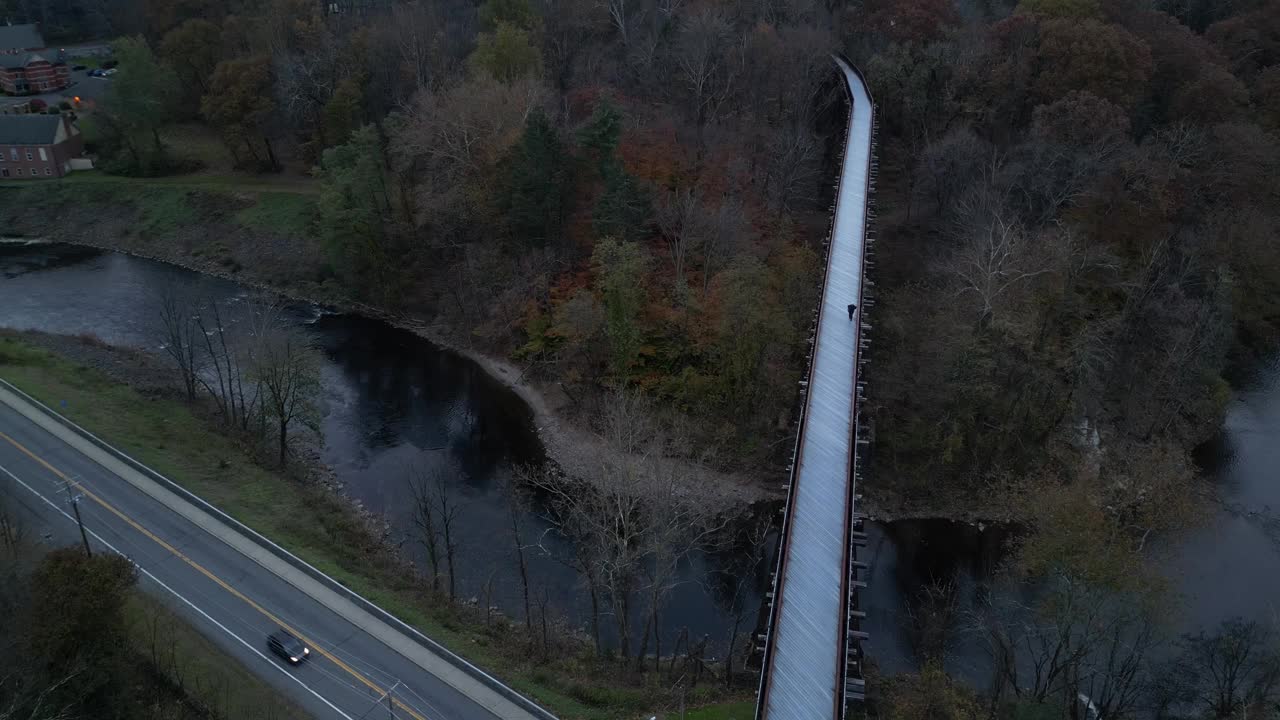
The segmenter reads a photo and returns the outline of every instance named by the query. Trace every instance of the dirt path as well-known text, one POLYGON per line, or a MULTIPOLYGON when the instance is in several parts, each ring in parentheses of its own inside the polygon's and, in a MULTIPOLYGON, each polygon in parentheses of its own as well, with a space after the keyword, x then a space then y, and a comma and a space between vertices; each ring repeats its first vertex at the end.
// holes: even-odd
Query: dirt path
MULTIPOLYGON (((509 362, 451 341, 448 337, 419 321, 392 321, 393 324, 411 331, 436 345, 449 349, 474 361, 491 376, 520 396, 533 412, 536 430, 546 449, 548 455, 566 474, 576 478, 589 479, 599 470, 602 459, 610 456, 621 458, 623 454, 611 447, 603 438, 564 419, 564 409, 570 401, 564 392, 554 385, 529 382, 520 368, 509 362)), ((772 499, 781 499, 784 495, 780 484, 775 495, 769 493, 762 479, 743 474, 724 473, 691 462, 683 463, 683 472, 689 480, 711 490, 725 509, 772 499)))

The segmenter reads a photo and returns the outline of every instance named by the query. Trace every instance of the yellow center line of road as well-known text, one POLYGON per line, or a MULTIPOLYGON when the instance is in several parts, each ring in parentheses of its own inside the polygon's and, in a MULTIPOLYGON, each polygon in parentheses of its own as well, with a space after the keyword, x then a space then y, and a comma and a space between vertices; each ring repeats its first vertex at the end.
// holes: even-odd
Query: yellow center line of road
MULTIPOLYGON (((301 640, 315 651, 345 671, 380 696, 389 692, 375 683, 343 661, 306 638, 303 634, 180 551, 104 500, 5 433, 0 432, 0 437, 78 491, 181 560, 274 623, 301 640)), ((391 702, 417 720, 428 720, 415 710, 393 697, 391 702)))

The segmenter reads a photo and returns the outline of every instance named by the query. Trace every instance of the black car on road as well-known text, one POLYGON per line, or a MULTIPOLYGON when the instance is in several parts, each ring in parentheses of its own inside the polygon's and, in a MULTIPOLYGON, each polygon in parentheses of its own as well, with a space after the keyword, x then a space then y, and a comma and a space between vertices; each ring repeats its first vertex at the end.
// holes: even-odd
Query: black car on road
POLYGON ((270 650, 290 663, 295 665, 299 664, 309 656, 310 650, 300 640, 290 633, 284 630, 280 630, 268 636, 268 646, 270 650))

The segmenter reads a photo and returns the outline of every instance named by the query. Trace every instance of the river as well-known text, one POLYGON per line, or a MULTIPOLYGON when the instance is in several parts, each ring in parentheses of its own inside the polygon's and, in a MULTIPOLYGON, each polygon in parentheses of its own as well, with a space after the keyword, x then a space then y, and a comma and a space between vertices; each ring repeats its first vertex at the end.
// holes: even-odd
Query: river
MULTIPOLYGON (((289 308, 297 322, 308 325, 324 357, 321 374, 324 389, 321 455, 352 499, 389 522, 393 538, 421 564, 426 558, 410 532, 412 499, 408 485, 411 469, 442 473, 459 511, 457 527, 459 597, 483 601, 488 579, 493 578, 492 603, 515 618, 524 616, 509 504, 513 467, 542 460, 543 452, 524 402, 470 360, 378 320, 329 313, 314 305, 289 308)), ((0 243, 0 326, 72 335, 91 334, 110 344, 159 351, 154 329, 155 289, 173 281, 197 286, 199 295, 234 304, 250 294, 244 287, 165 264, 66 245, 0 243)), ((729 576, 739 572, 735 558, 695 550, 683 564, 662 620, 666 648, 684 626, 696 637, 707 633, 714 640, 727 637, 731 621, 728 596, 729 576)), ((528 551, 532 594, 545 594, 552 612, 580 628, 589 621, 589 601, 575 571, 558 559, 571 554, 565 540, 547 531, 551 525, 539 508, 519 509, 523 545, 541 544, 548 552, 528 551)), ((743 592, 750 626, 769 578, 761 562, 743 592)))
POLYGON ((1197 451, 1199 463, 1216 479, 1217 503, 1208 505, 1199 525, 1163 550, 1160 567, 1180 593, 1180 625, 1188 632, 1211 628, 1223 619, 1235 616, 1280 624, 1280 362, 1257 370, 1247 389, 1239 393, 1228 409, 1221 435, 1197 451))
MULTIPOLYGON (((353 499, 387 520, 412 557, 422 557, 410 534, 408 476, 410 466, 444 473, 451 497, 460 504, 459 595, 480 598, 488 578, 494 577, 493 602, 515 618, 523 613, 508 513, 513 466, 541 460, 543 453, 524 402, 469 360, 378 320, 328 313, 314 305, 292 307, 296 320, 309 326, 323 352, 324 415, 322 456, 353 499)), ((1202 526, 1162 549, 1160 565, 1182 599, 1177 631, 1193 631, 1232 616, 1276 618, 1280 592, 1280 428, 1280 368, 1272 368, 1231 405, 1221 438, 1209 450, 1223 507, 1214 507, 1202 526)), ((0 326, 67 334, 90 333, 109 343, 155 350, 153 289, 173 280, 199 285, 206 295, 231 303, 249 294, 242 286, 155 262, 73 246, 0 244, 0 326)), ((969 607, 1002 560, 1007 531, 936 520, 868 523, 869 586, 861 598, 871 636, 866 652, 888 673, 916 667, 910 618, 923 589, 941 581, 954 587, 959 608, 969 607)), ((665 648, 685 626, 695 637, 708 634, 712 653, 721 652, 734 616, 730 589, 744 573, 746 594, 739 611, 750 626, 767 585, 772 562, 744 563, 745 552, 694 553, 683 566, 662 619, 665 648)), ((548 530, 550 524, 538 508, 522 508, 520 515, 525 544, 541 540, 551 554, 531 553, 530 572, 535 595, 546 591, 549 607, 576 627, 585 627, 590 605, 575 572, 555 558, 572 549, 548 530)), ((982 656, 975 646, 956 647, 951 670, 972 679, 981 675, 982 656)))

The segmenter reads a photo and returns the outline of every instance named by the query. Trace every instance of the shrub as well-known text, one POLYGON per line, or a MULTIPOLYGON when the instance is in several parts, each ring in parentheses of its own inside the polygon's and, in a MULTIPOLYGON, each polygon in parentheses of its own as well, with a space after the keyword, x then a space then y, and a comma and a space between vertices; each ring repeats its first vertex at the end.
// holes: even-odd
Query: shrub
POLYGON ((31 112, 44 112, 48 106, 47 102, 41 99, 37 98, 29 101, 28 106, 31 112))
POLYGON ((61 114, 61 110, 57 107, 49 107, 46 112, 47 114, 52 115, 57 115, 61 114))
POLYGON ((70 102, 63 100, 58 103, 58 108, 62 110, 70 110, 72 107, 70 102))

